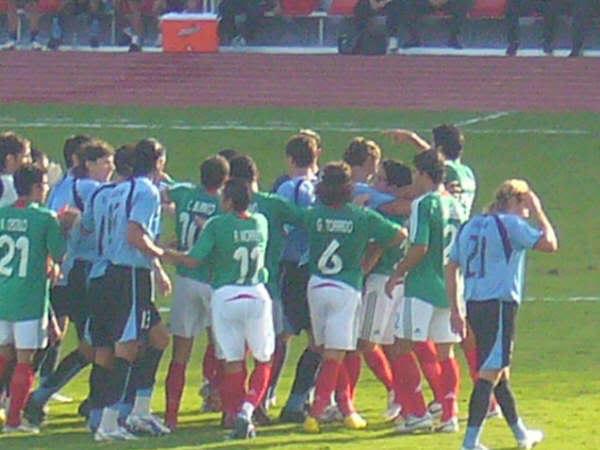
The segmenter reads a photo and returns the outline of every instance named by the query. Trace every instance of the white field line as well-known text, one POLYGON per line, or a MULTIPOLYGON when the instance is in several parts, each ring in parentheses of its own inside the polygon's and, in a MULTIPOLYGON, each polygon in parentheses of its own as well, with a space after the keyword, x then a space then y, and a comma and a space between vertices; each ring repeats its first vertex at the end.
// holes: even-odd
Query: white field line
POLYGON ((464 126, 476 124, 482 122, 494 120, 500 118, 505 117, 511 114, 510 112, 499 112, 491 114, 477 117, 460 121, 455 124, 457 126, 464 126))
MULTIPOLYGON (((282 122, 260 125, 245 124, 237 121, 211 122, 203 124, 181 123, 166 124, 150 123, 139 123, 123 121, 98 120, 91 122, 78 122, 71 119, 49 119, 30 121, 18 121, 14 118, 0 117, 0 128, 14 129, 25 128, 58 128, 121 129, 159 130, 159 129, 182 131, 247 131, 251 132, 258 131, 292 131, 302 128, 301 124, 282 122)), ((467 129, 469 134, 501 134, 505 135, 524 134, 570 135, 597 135, 599 132, 581 129, 526 128, 508 129, 490 129, 467 129)), ((311 125, 316 129, 322 132, 383 132, 393 127, 375 127, 345 126, 325 123, 320 126, 317 124, 311 125)), ((510 113, 498 113, 493 115, 474 118, 456 123, 460 126, 465 126, 506 116, 510 113)), ((415 131, 425 133, 431 131, 428 129, 416 129, 415 131)))
MULTIPOLYGON (((572 297, 527 297, 523 300, 526 302, 546 302, 550 303, 567 302, 596 302, 600 301, 600 297, 576 296, 572 297)), ((158 307, 159 312, 170 312, 170 307, 158 307)))

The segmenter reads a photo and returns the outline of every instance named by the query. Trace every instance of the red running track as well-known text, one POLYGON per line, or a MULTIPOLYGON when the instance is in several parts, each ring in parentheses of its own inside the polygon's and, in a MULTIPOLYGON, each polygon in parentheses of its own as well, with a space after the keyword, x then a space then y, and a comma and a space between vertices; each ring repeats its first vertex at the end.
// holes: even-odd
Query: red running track
POLYGON ((201 54, 55 52, 49 53, 19 51, 0 53, 0 100, 4 103, 49 103, 160 106, 261 106, 327 108, 349 107, 442 110, 600 111, 600 58, 584 58, 519 57, 395 56, 368 57, 332 55, 201 54))

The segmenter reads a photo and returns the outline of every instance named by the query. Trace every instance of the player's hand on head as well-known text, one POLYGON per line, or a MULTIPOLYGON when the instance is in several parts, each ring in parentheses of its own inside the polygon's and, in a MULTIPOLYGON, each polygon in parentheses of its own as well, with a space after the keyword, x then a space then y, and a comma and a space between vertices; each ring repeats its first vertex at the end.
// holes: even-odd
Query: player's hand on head
POLYGON ((383 131, 383 134, 391 139, 394 143, 399 144, 407 141, 412 139, 414 133, 410 130, 406 129, 393 129, 389 130, 383 131))

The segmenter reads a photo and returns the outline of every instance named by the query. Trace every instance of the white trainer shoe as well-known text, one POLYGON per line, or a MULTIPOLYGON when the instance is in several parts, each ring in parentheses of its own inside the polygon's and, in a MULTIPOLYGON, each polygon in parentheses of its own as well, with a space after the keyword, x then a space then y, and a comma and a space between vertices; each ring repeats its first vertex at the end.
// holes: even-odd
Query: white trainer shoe
POLYGON ((397 52, 398 50, 398 38, 396 37, 389 37, 388 40, 386 52, 388 54, 392 54, 397 52))
POLYGON ((15 427, 7 425, 4 426, 3 430, 3 434, 23 434, 21 433, 40 434, 40 428, 34 425, 30 424, 23 421, 21 424, 15 427))
POLYGON ((443 409, 442 405, 438 402, 434 400, 427 405, 428 412, 432 417, 432 418, 437 419, 442 416, 443 409))
POLYGON ((440 423, 435 429, 436 432, 447 433, 458 433, 459 429, 458 417, 454 416, 448 420, 440 423))
POLYGON ((126 420, 126 424, 132 431, 149 434, 154 436, 158 436, 171 433, 171 429, 164 424, 159 418, 150 413, 144 414, 130 414, 126 420))
POLYGON ((96 442, 113 441, 138 440, 139 438, 128 431, 123 427, 119 427, 114 430, 105 430, 99 427, 94 434, 94 439, 96 442))
POLYGON ((520 449, 524 449, 529 450, 536 446, 536 445, 542 441, 544 436, 542 430, 533 430, 531 429, 526 431, 526 438, 522 440, 518 440, 518 445, 520 449))
POLYGON ((16 41, 9 39, 4 44, 0 44, 0 51, 10 50, 14 50, 16 47, 16 41))
POLYGON ((422 430, 430 431, 433 426, 433 420, 430 414, 426 413, 424 416, 420 417, 409 415, 404 422, 400 423, 396 426, 396 432, 402 434, 411 433, 422 430))

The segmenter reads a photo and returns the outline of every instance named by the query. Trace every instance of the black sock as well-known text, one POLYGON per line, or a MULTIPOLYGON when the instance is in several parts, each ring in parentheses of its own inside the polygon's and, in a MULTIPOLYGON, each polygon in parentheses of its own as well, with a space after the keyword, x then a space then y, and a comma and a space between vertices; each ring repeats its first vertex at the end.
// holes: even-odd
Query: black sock
POLYGON ((126 390, 132 371, 132 366, 130 362, 123 358, 117 357, 115 360, 113 369, 108 375, 108 383, 106 383, 105 400, 105 406, 114 406, 123 401, 126 395, 126 390))
POLYGON ((145 349, 145 350, 134 366, 132 374, 134 378, 136 386, 136 389, 148 389, 153 387, 155 383, 156 375, 164 350, 160 350, 150 346, 145 349))
POLYGON ((468 427, 480 427, 484 421, 488 411, 493 388, 493 384, 489 381, 481 378, 477 380, 470 398, 469 406, 468 427))
POLYGON ((44 352, 44 358, 40 361, 39 370, 39 374, 42 379, 50 376, 54 372, 59 355, 60 346, 58 344, 47 347, 44 352))
POLYGON ((0 392, 4 392, 8 395, 10 395, 9 389, 13 373, 16 366, 16 359, 12 359, 9 362, 3 375, 0 379, 0 392))
POLYGON ((310 348, 306 348, 301 356, 297 364, 295 377, 291 393, 301 395, 307 394, 312 387, 314 387, 316 380, 316 375, 322 359, 320 353, 312 351, 310 348))
POLYGON ((495 386, 494 393, 497 401, 500 406, 507 423, 512 426, 517 422, 519 418, 516 406, 516 402, 510 387, 508 380, 504 378, 495 386))
POLYGON ((74 350, 61 361, 56 369, 44 382, 36 392, 32 396, 33 400, 39 405, 43 405, 46 404, 50 397, 64 386, 85 367, 90 363, 78 350, 74 350))
POLYGON ((90 394, 89 399, 91 408, 96 409, 101 409, 105 406, 106 394, 106 389, 108 385, 111 371, 108 369, 98 364, 94 363, 91 370, 89 379, 90 383, 90 394))
POLYGON ((276 347, 275 354, 279 351, 282 355, 277 365, 273 365, 271 377, 268 390, 269 396, 268 394, 267 398, 273 395, 273 393, 277 387, 282 371, 282 370, 285 365, 288 350, 289 346, 289 342, 281 339, 276 339, 275 343, 276 347))

